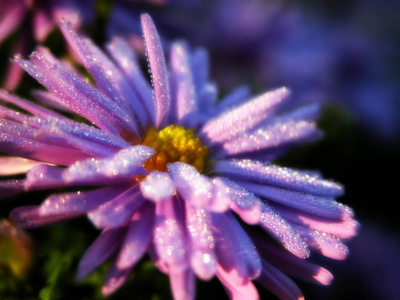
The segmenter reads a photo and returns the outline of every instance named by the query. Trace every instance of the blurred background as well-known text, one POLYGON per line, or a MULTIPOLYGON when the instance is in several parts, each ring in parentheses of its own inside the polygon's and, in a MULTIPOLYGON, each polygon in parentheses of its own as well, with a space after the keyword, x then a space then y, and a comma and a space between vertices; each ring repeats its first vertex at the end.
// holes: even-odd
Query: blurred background
MULTIPOLYGON (((334 261, 315 256, 310 259, 329 269, 336 276, 331 286, 326 287, 297 282, 307 299, 400 299, 400 220, 396 205, 399 201, 400 97, 400 3, 394 0, 317 1, 261 0, 173 0, 135 1, 88 0, 84 1, 61 1, 66 11, 77 9, 81 15, 75 26, 102 46, 113 36, 125 36, 137 50, 138 55, 143 55, 139 19, 140 12, 148 12, 153 17, 166 48, 172 40, 185 39, 191 47, 205 47, 209 52, 211 77, 218 86, 221 97, 240 85, 249 85, 255 94, 284 85, 291 88, 294 105, 310 101, 319 101, 323 107, 319 125, 325 133, 324 138, 312 144, 298 147, 275 163, 285 166, 318 171, 326 178, 340 182, 346 187, 346 194, 338 200, 351 206, 361 224, 360 233, 349 243, 350 255, 346 261, 334 261)), ((97 230, 84 218, 26 232, 19 230, 7 221, 9 210, 18 205, 39 203, 47 196, 43 191, 1 200, 0 221, 0 299, 105 299, 101 294, 101 285, 107 270, 105 264, 81 283, 75 282, 74 277, 78 260, 98 234, 97 230)), ((35 13, 41 11, 47 13, 50 24, 60 17, 52 11, 55 0, 33 0, 25 14, 19 16, 17 24, 6 35, 8 10, 12 3, 29 1, 0 0, 0 80, 2 87, 13 90, 19 95, 32 99, 30 91, 41 87, 35 81, 9 64, 9 59, 16 53, 27 55, 40 44, 47 46, 57 55, 73 61, 56 26, 47 32, 35 35, 35 13)), ((168 279, 145 258, 135 269, 129 281, 108 299, 171 299, 168 279)), ((198 282, 197 299, 228 299, 217 279, 209 282, 198 282)), ((259 287, 261 299, 276 299, 270 293, 259 287)))

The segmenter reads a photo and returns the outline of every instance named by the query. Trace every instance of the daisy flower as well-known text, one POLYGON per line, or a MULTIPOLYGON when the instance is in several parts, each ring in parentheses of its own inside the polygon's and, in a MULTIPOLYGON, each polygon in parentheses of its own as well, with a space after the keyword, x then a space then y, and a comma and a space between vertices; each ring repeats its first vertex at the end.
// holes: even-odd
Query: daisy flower
POLYGON ((107 46, 108 55, 86 38, 79 36, 66 21, 59 25, 71 48, 94 79, 95 85, 44 49, 40 52, 33 52, 27 61, 18 55, 14 60, 49 91, 36 92, 38 100, 46 103, 46 108, 2 91, 0 97, 3 101, 19 107, 18 111, 1 105, 0 151, 10 155, 1 159, 1 173, 7 175, 26 172, 26 178, 1 182, 1 190, 8 193, 69 187, 76 191, 52 193, 42 204, 15 208, 9 217, 24 228, 33 228, 84 215, 102 232, 82 257, 76 276, 82 280, 115 253, 102 290, 105 295, 112 293, 125 282, 137 262, 147 253, 161 271, 169 275, 173 299, 194 299, 196 278, 208 280, 216 275, 232 299, 258 299, 258 293, 252 281, 256 280, 281 299, 302 299, 302 293, 286 274, 320 284, 329 284, 333 277, 329 271, 306 260, 312 250, 334 259, 344 259, 349 252, 343 241, 355 236, 357 224, 349 207, 337 202, 334 198, 343 194, 343 187, 337 183, 323 179, 320 174, 277 166, 270 162, 297 144, 312 140, 321 135, 315 124, 319 107, 312 104, 288 111, 289 90, 284 87, 253 97, 246 87, 240 87, 217 102, 217 87, 208 80, 207 56, 203 49, 191 50, 183 41, 171 44, 168 68, 157 31, 149 15, 145 14, 140 17, 151 76, 150 86, 129 44, 120 39, 114 39, 107 46), (78 115, 86 122, 77 122, 73 115, 78 115))

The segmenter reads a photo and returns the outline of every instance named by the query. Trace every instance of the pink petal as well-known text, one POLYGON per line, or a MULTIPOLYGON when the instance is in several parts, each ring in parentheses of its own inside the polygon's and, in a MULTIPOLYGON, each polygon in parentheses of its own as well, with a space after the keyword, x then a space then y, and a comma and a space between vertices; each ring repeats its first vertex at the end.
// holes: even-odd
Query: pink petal
POLYGON ((195 295, 195 278, 194 274, 190 269, 182 270, 178 270, 172 269, 169 274, 170 282, 172 293, 174 300, 193 300, 195 295))
POLYGON ((217 276, 224 286, 231 300, 255 300, 259 299, 259 296, 257 290, 250 280, 246 280, 243 284, 238 284, 236 280, 232 276, 232 270, 228 271, 219 265, 217 265, 217 276))
POLYGON ((41 164, 41 162, 36 161, 23 158, 19 157, 0 157, 0 176, 6 176, 20 174, 25 173, 33 167, 39 164, 41 164))

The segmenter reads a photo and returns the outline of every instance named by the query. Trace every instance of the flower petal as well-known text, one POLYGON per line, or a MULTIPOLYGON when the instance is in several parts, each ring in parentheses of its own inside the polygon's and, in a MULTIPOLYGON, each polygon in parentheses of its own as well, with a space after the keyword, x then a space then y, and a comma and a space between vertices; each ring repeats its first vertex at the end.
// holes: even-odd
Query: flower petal
POLYGON ((176 270, 172 269, 169 274, 171 288, 173 299, 178 300, 193 300, 195 295, 195 276, 191 269, 189 268, 183 270, 176 270))
POLYGON ((76 276, 79 281, 88 276, 92 272, 113 254, 117 250, 120 245, 122 241, 126 231, 126 227, 118 227, 114 228, 105 228, 102 232, 87 250, 79 262, 77 274, 76 276))
POLYGON ((229 295, 230 299, 235 300, 255 300, 259 299, 258 291, 250 280, 246 280, 243 284, 238 284, 232 275, 232 270, 228 271, 224 269, 221 265, 217 265, 217 276, 224 286, 229 295))
POLYGON ((6 176, 20 174, 25 173, 33 167, 39 164, 41 164, 41 162, 36 161, 23 158, 19 157, 0 157, 0 176, 6 176))
POLYGON ((116 227, 124 225, 128 222, 133 215, 146 201, 142 196, 139 189, 138 185, 134 186, 110 201, 106 202, 88 213, 88 217, 95 226, 99 228, 116 227))
POLYGON ((343 193, 343 187, 337 183, 323 179, 314 173, 304 171, 300 171, 284 167, 280 167, 269 163, 264 163, 247 159, 234 159, 230 160, 226 160, 216 161, 213 166, 213 173, 222 174, 231 179, 236 179, 242 181, 250 181, 285 188, 296 191, 322 196, 341 196, 343 193))
POLYGON ((148 14, 141 14, 141 21, 145 43, 146 51, 151 72, 154 91, 154 95, 156 119, 156 126, 159 127, 164 119, 166 115, 168 115, 170 109, 171 99, 170 88, 168 74, 164 56, 164 54, 158 34, 154 24, 151 18, 148 14))
POLYGON ((254 245, 246 233, 232 214, 227 212, 227 213, 220 214, 212 213, 212 221, 214 226, 213 230, 216 238, 216 252, 218 259, 218 263, 228 272, 234 275, 235 280, 238 285, 242 285, 246 283, 247 280, 255 278, 260 274, 261 268, 261 264, 259 256, 254 245))
POLYGON ((173 103, 170 105, 175 105, 176 115, 172 120, 177 120, 182 125, 189 128, 195 128, 198 122, 197 113, 197 98, 192 76, 190 65, 190 61, 188 47, 184 42, 172 44, 171 51, 171 78, 172 84, 171 89, 173 92, 173 103))
POLYGON ((208 280, 213 277, 216 271, 216 266, 217 260, 214 248, 215 248, 215 239, 212 230, 212 221, 210 212, 204 209, 196 209, 189 205, 186 205, 186 224, 188 236, 191 243, 190 260, 191 266, 196 275, 203 280, 208 280))
POLYGON ((135 213, 129 225, 127 233, 125 238, 121 246, 121 249, 116 260, 116 266, 120 269, 129 269, 133 267, 139 260, 147 250, 152 237, 152 231, 154 224, 154 206, 150 204, 145 204, 135 213))
POLYGON ((178 162, 167 165, 168 172, 170 175, 175 185, 177 190, 184 200, 196 207, 207 207, 212 200, 212 190, 213 186, 209 178, 199 173, 196 168, 186 163, 178 162))
POLYGON ((167 173, 163 172, 156 171, 152 171, 149 175, 147 175, 145 179, 140 182, 140 188, 144 198, 157 202, 167 200, 173 197, 176 193, 175 186, 170 177, 167 173))
POLYGON ((229 111, 223 113, 208 121, 201 130, 200 135, 212 143, 219 143, 227 140, 237 135, 245 132, 253 128, 273 113, 288 95, 289 93, 288 89, 285 88, 281 88, 274 91, 268 92, 229 111))

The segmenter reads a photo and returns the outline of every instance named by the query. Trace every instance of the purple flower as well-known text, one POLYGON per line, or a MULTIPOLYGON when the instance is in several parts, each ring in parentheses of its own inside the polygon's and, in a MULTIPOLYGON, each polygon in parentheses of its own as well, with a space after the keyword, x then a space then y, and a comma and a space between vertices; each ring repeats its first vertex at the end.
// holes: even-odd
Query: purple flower
MULTIPOLYGON (((0 1, 0 44, 14 32, 18 30, 18 37, 13 52, 18 53, 25 52, 33 36, 34 41, 43 42, 51 31, 55 28, 57 23, 63 18, 71 23, 76 28, 80 27, 81 23, 86 22, 94 18, 93 10, 94 6, 94 0, 6 0, 0 1)), ((5 87, 9 89, 14 89, 19 82, 22 75, 21 69, 14 64, 10 66, 5 87)))
POLYGON ((60 23, 62 32, 78 58, 96 82, 96 86, 47 52, 33 52, 28 61, 17 55, 15 61, 42 84, 50 92, 37 92, 37 98, 57 110, 51 110, 1 91, 0 98, 21 108, 26 114, 1 106, 1 138, 0 151, 12 156, 3 159, 0 164, 12 163, 14 167, 1 168, 3 175, 27 171, 25 179, 2 183, 1 190, 11 192, 75 187, 78 191, 51 194, 40 206, 18 207, 11 212, 11 218, 25 228, 32 228, 71 218, 86 215, 95 226, 103 231, 82 258, 78 268, 78 279, 84 278, 113 254, 117 253, 104 283, 103 294, 111 293, 124 283, 138 260, 147 252, 160 271, 169 275, 174 299, 193 299, 195 291, 195 277, 205 280, 217 276, 233 299, 258 299, 258 294, 251 280, 256 280, 279 297, 286 299, 302 298, 301 292, 285 273, 300 279, 327 285, 333 278, 329 271, 306 260, 312 250, 334 259, 344 259, 349 252, 343 241, 355 236, 357 225, 351 209, 333 199, 343 193, 342 185, 322 178, 320 174, 280 167, 270 162, 297 144, 312 140, 321 135, 315 124, 319 107, 312 104, 288 111, 289 89, 280 88, 252 98, 247 87, 238 88, 218 102, 216 86, 208 80, 207 55, 201 48, 193 51, 183 42, 172 43, 168 68, 155 26, 148 15, 142 15, 141 20, 146 51, 151 74, 152 87, 147 81, 129 44, 117 38, 107 45, 108 56, 86 38, 78 36, 67 22, 60 23), (85 118, 90 124, 78 122, 56 111, 61 109, 85 118), (253 225, 263 229, 258 232, 253 225))

